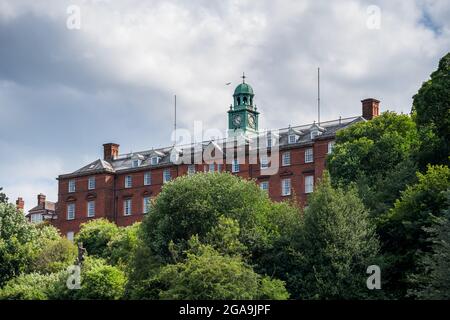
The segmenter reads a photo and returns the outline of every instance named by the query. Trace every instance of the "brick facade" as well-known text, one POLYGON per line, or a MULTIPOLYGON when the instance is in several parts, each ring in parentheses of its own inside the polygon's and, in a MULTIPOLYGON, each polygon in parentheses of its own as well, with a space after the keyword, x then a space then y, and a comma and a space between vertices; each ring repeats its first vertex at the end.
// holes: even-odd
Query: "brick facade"
MULTIPOLYGON (((153 165, 147 164, 136 167, 121 167, 113 168, 114 161, 119 161, 119 145, 110 143, 104 145, 104 155, 103 160, 98 160, 92 164, 71 174, 62 175, 58 177, 58 202, 56 218, 52 222, 60 231, 63 235, 72 236, 79 231, 80 224, 96 218, 105 218, 121 226, 126 226, 142 220, 144 216, 144 198, 154 198, 161 190, 163 183, 163 172, 169 168, 172 180, 188 173, 188 164, 176 165, 170 162, 153 165), (88 217, 88 202, 95 202, 95 213, 92 217, 88 217), (131 200, 131 214, 126 215, 124 208, 126 200, 131 200), (151 172, 151 185, 144 185, 144 174, 151 172), (68 219, 68 208, 70 204, 74 205, 74 219, 68 219), (131 187, 125 187, 125 178, 131 175, 132 183, 131 187), (89 178, 95 178, 95 188, 89 189, 89 178), (69 181, 75 184, 75 190, 69 190, 69 181)), ((285 143, 279 145, 279 160, 280 166, 278 172, 273 175, 265 175, 259 164, 248 164, 248 149, 245 163, 240 165, 239 172, 231 173, 246 179, 252 179, 259 184, 266 181, 269 183, 268 192, 270 198, 275 201, 282 201, 295 197, 301 206, 306 203, 308 195, 305 191, 305 181, 310 175, 315 184, 322 175, 325 168, 329 145, 335 138, 336 125, 328 134, 312 138, 301 143, 285 143), (291 179, 291 194, 287 196, 282 196, 282 183, 284 179, 291 179), (311 147, 313 151, 313 162, 305 162, 305 151, 311 147), (285 166, 281 165, 284 152, 290 152, 290 164, 285 166)), ((359 121, 365 121, 378 115, 378 101, 374 99, 364 99, 362 103, 364 117, 359 117, 345 125, 341 125, 341 120, 337 120, 339 129, 359 121)), ((195 164, 196 172, 208 171, 209 164, 195 164)), ((232 164, 222 164, 222 171, 232 172, 232 164)), ((146 155, 149 159, 152 151, 146 155)))

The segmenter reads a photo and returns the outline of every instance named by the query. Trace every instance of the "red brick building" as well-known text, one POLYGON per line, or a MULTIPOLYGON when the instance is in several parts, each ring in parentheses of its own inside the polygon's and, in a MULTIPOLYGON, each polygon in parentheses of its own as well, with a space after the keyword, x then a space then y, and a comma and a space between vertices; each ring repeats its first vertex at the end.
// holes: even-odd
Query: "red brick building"
POLYGON ((245 83, 245 79, 236 89, 233 96, 234 103, 228 111, 229 122, 228 131, 229 137, 244 137, 244 144, 234 144, 232 148, 233 155, 239 149, 245 153, 245 160, 235 158, 231 161, 225 160, 225 155, 230 148, 224 141, 210 141, 184 146, 155 149, 127 154, 119 154, 119 144, 109 143, 103 145, 103 159, 99 159, 72 173, 60 175, 58 179, 58 203, 56 217, 52 222, 63 234, 70 238, 79 230, 81 223, 97 218, 106 218, 120 226, 125 226, 141 220, 149 208, 149 203, 160 191, 164 183, 179 176, 198 172, 225 171, 249 179, 254 179, 269 195, 272 200, 279 201, 295 196, 301 204, 305 203, 308 193, 312 192, 315 182, 322 174, 327 156, 332 150, 336 131, 361 121, 368 121, 379 114, 379 101, 374 99, 366 99, 362 101, 362 115, 354 117, 279 129, 275 131, 258 131, 258 119, 259 113, 253 105, 253 89, 245 83), (224 159, 223 163, 203 160, 196 163, 179 163, 179 156, 191 159, 208 149, 213 143, 221 154, 215 157, 224 159), (252 141, 258 140, 258 153, 263 144, 273 164, 276 156, 280 166, 274 174, 267 174, 269 163, 267 157, 259 155, 253 164, 249 164, 254 147, 252 141))

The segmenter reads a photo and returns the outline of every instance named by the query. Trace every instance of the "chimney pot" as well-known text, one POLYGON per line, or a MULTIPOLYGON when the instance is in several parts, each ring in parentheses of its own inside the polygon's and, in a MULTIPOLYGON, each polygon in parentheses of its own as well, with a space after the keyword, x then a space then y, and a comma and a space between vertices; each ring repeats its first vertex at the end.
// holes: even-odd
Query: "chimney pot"
POLYGON ((119 144, 111 143, 105 143, 107 144, 103 144, 104 152, 104 160, 106 161, 110 161, 115 159, 119 154, 119 144))
POLYGON ((379 115, 379 105, 380 101, 376 99, 372 98, 366 98, 368 99, 361 100, 362 106, 362 115, 366 120, 370 120, 379 115))
POLYGON ((24 208, 24 201, 22 197, 18 197, 16 201, 16 208, 19 209, 23 210, 24 208))
POLYGON ((40 195, 39 193, 37 197, 38 203, 38 205, 40 205, 44 203, 45 203, 46 197, 44 194, 40 193, 40 195))

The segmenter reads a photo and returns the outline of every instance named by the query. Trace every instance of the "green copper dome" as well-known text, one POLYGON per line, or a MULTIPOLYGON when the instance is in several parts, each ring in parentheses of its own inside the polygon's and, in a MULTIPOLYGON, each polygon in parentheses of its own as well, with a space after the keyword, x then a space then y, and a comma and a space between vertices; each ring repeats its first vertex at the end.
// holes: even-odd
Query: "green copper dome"
POLYGON ((238 85, 235 90, 234 93, 235 97, 236 95, 245 94, 250 95, 254 95, 252 87, 248 84, 246 83, 242 83, 238 85))

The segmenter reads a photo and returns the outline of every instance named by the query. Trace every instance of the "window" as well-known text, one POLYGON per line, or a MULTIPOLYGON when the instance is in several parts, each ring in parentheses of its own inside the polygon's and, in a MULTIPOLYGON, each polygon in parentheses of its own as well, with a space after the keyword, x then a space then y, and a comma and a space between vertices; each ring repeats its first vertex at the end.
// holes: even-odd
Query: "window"
POLYGON ((261 170, 269 168, 269 162, 267 156, 263 156, 261 157, 260 158, 260 168, 261 170))
POLYGON ((96 182, 95 177, 89 177, 88 182, 88 189, 91 190, 95 189, 96 185, 96 182))
POLYGON ((144 197, 143 200, 143 212, 144 214, 148 213, 151 207, 151 198, 149 197, 144 197))
POLYGON ((170 169, 165 169, 163 172, 163 182, 165 183, 171 180, 171 174, 170 169))
POLYGON ((269 134, 267 137, 267 148, 271 148, 272 146, 272 136, 269 134))
POLYGON ((313 149, 311 148, 309 148, 305 150, 305 163, 309 163, 313 162, 313 149))
POLYGON ((151 160, 151 165, 157 165, 159 162, 160 158, 156 156, 154 157, 152 157, 151 160))
POLYGON ((239 159, 234 159, 233 161, 232 168, 232 172, 235 173, 240 171, 240 166, 238 160, 239 159))
POLYGON ((95 215, 95 201, 89 201, 87 204, 87 216, 90 217, 94 217, 95 215))
POLYGON ((31 217, 31 222, 34 223, 38 223, 42 222, 43 218, 42 220, 42 215, 40 214, 32 214, 31 217))
POLYGON ((193 164, 189 165, 188 166, 188 174, 190 175, 195 173, 196 172, 195 165, 193 164))
POLYGON ((133 176, 129 175, 125 177, 125 188, 131 188, 132 186, 132 177, 133 176))
POLYGON ((209 172, 214 172, 215 170, 215 164, 213 163, 214 164, 209 164, 209 172))
POLYGON ((282 196, 287 196, 291 195, 291 179, 283 179, 282 182, 282 196))
POLYGON ((76 191, 75 182, 75 180, 70 180, 69 183, 68 188, 68 192, 71 193, 76 191))
POLYGON ((330 154, 332 153, 335 143, 334 141, 330 141, 329 143, 328 141, 328 149, 327 153, 330 154))
POLYGON ((296 136, 294 134, 290 134, 288 137, 288 143, 291 144, 295 143, 296 141, 296 136))
POLYGON ((124 215, 126 216, 131 215, 131 211, 132 201, 131 199, 128 199, 124 200, 124 215))
POLYGON ((74 232, 72 231, 68 231, 66 235, 66 237, 68 240, 73 242, 74 238, 74 232))
POLYGON ((315 138, 320 134, 318 130, 312 130, 310 136, 311 134, 311 139, 314 139, 315 138))
POLYGON ((136 159, 132 161, 132 167, 134 168, 138 167, 140 163, 139 159, 136 159))
POLYGON ((75 204, 73 203, 71 203, 67 205, 67 220, 71 220, 75 219, 75 204))
POLYGON ((291 156, 290 152, 284 152, 282 155, 282 166, 289 166, 291 163, 291 156))
POLYGON ((266 191, 268 191, 269 187, 269 182, 267 181, 263 181, 265 182, 261 182, 260 185, 260 189, 266 191))
POLYGON ((144 175, 144 185, 151 185, 152 181, 151 180, 151 172, 146 172, 144 175))
POLYGON ((305 176, 305 193, 312 193, 314 188, 314 176, 305 176))

